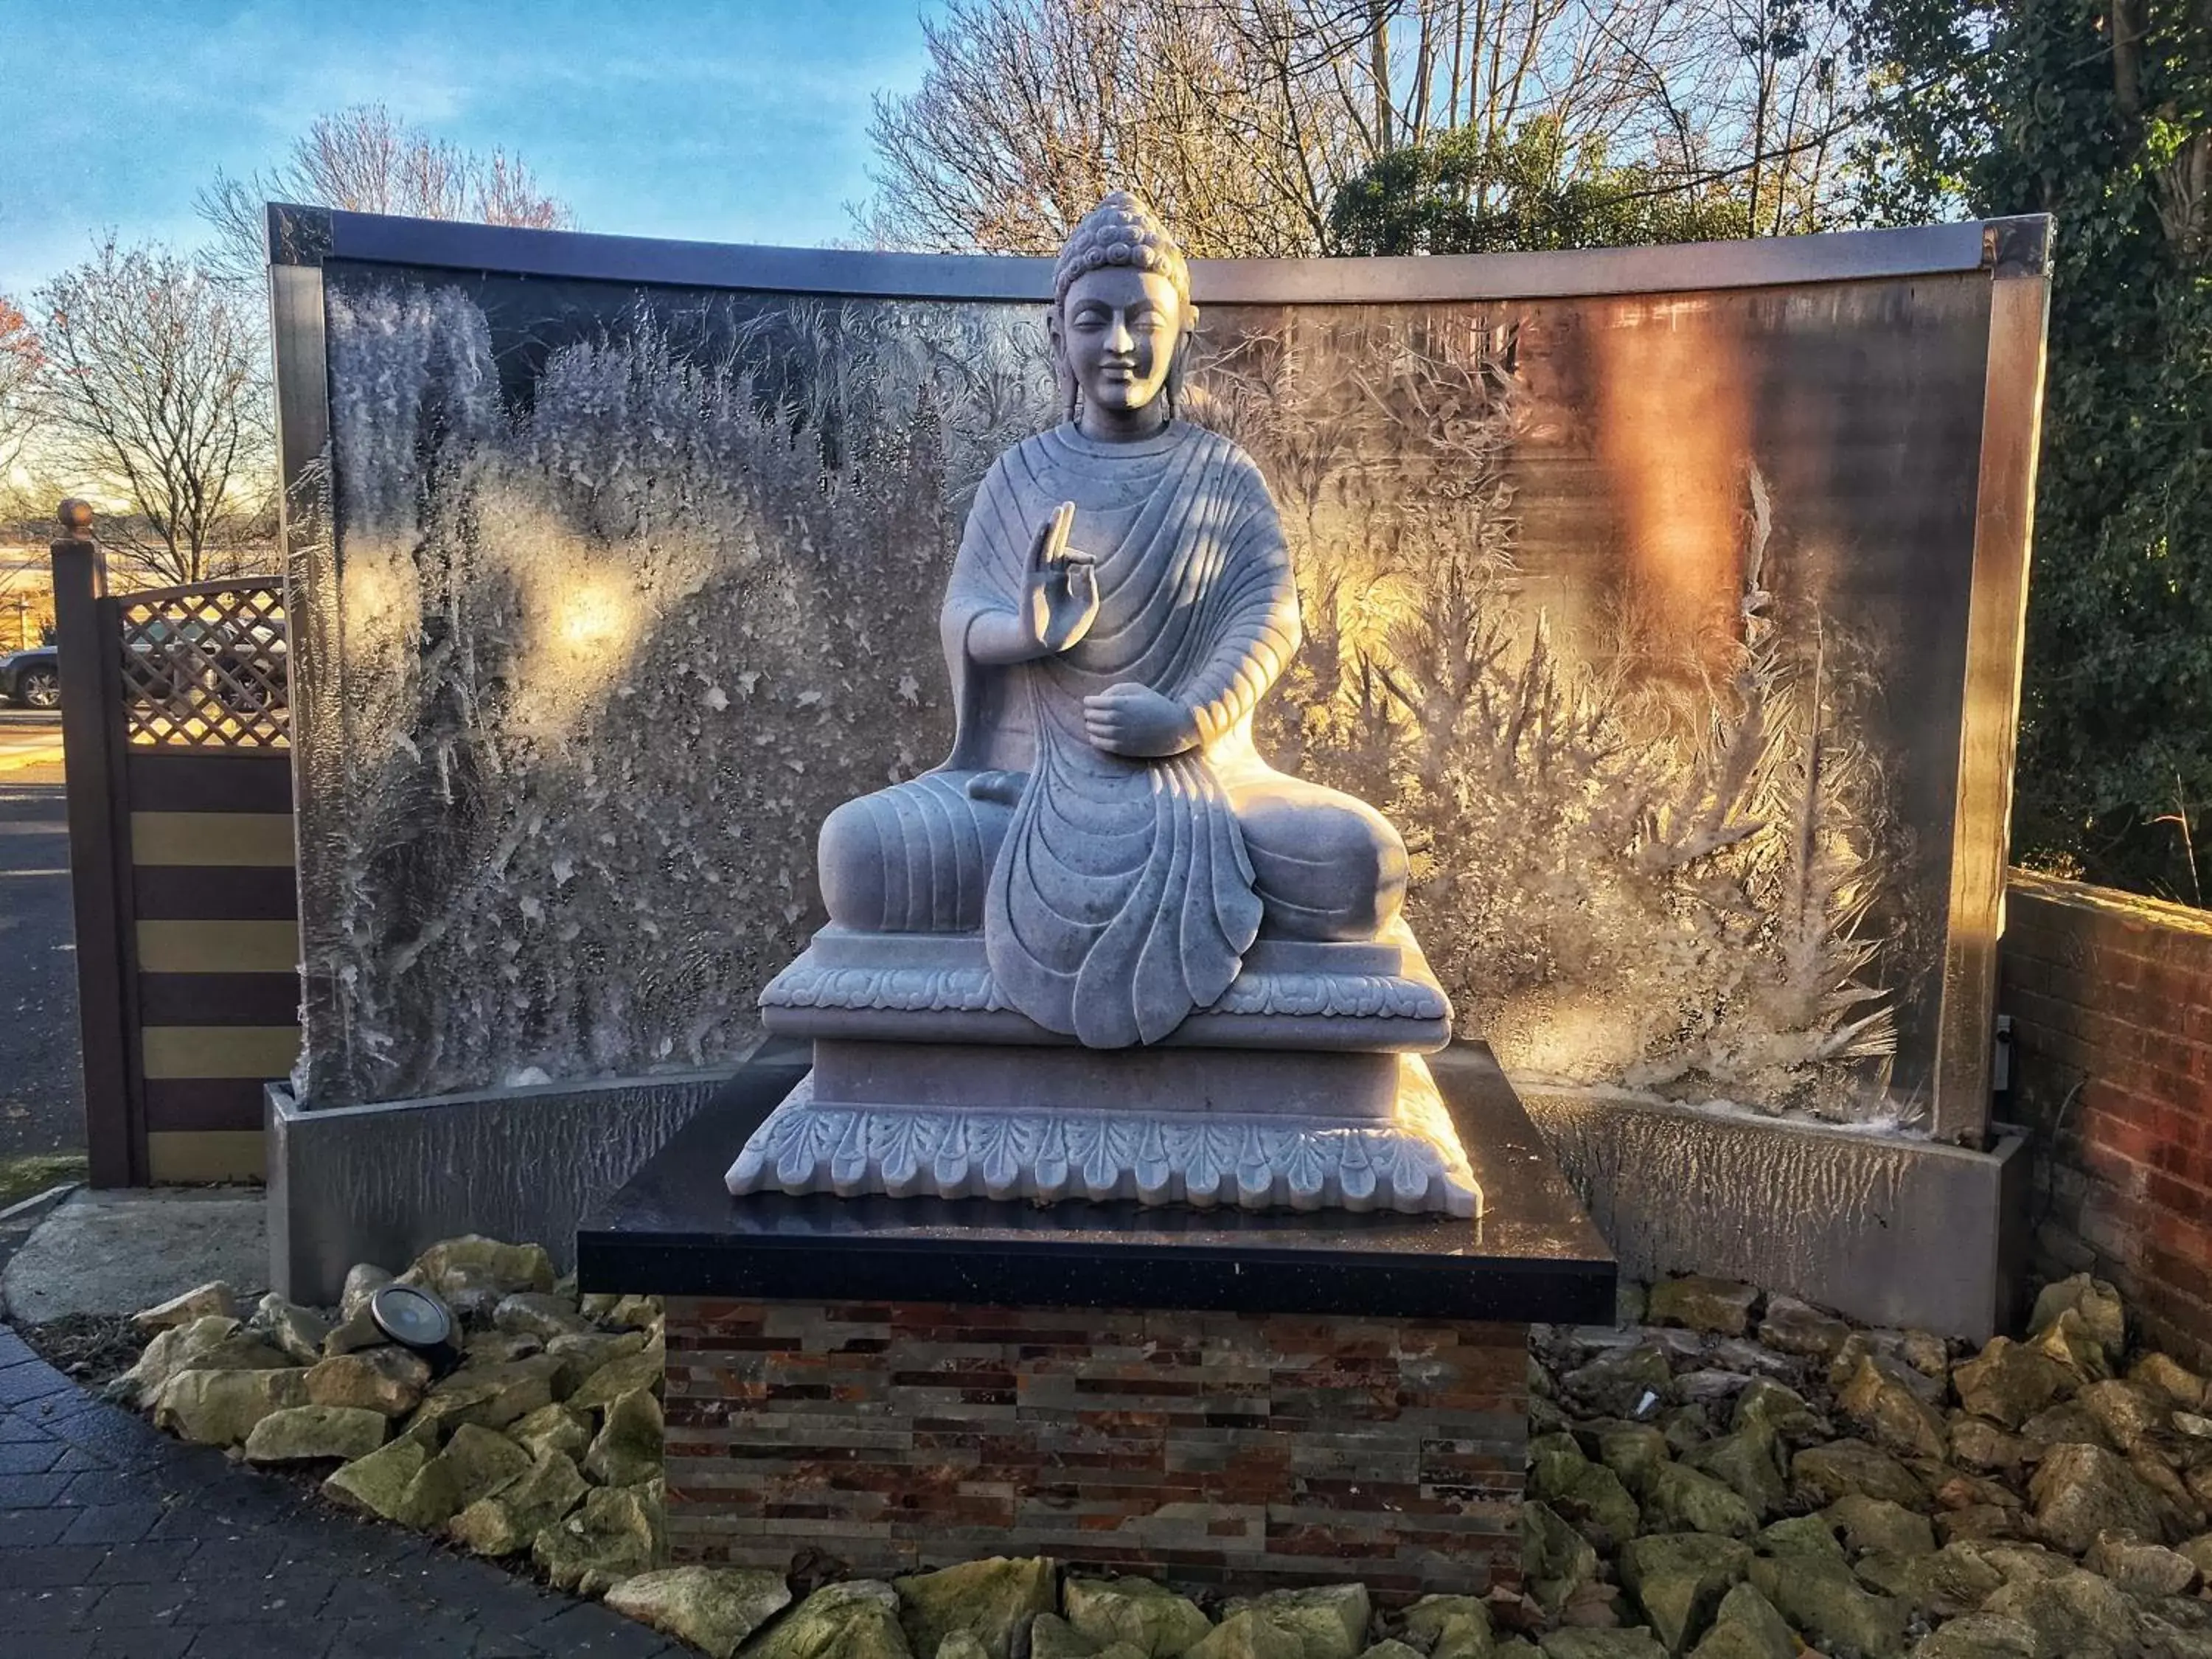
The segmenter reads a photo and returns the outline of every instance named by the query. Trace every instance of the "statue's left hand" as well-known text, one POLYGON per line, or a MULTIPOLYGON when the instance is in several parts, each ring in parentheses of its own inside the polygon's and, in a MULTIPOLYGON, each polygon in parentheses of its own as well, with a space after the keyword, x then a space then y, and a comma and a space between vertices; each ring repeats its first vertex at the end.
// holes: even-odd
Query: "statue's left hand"
POLYGON ((1130 757, 1163 757, 1181 753, 1196 745, 1199 735, 1193 713, 1179 702, 1148 687, 1127 681, 1085 698, 1084 707, 1086 733, 1094 746, 1104 751, 1130 757))

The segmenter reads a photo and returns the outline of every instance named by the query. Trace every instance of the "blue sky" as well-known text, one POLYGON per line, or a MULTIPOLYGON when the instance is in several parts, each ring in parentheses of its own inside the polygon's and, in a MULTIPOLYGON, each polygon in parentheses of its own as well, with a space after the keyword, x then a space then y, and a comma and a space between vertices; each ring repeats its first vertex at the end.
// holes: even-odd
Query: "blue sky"
POLYGON ((98 229, 197 245, 204 231, 191 210, 194 192, 221 168, 240 176, 270 164, 318 113, 375 101, 459 146, 517 151, 590 231, 812 245, 850 234, 843 204, 866 194, 870 95, 917 85, 924 58, 918 14, 933 0, 299 0, 262 5, 225 0, 0 0, 0 291, 20 296, 83 254, 98 229))

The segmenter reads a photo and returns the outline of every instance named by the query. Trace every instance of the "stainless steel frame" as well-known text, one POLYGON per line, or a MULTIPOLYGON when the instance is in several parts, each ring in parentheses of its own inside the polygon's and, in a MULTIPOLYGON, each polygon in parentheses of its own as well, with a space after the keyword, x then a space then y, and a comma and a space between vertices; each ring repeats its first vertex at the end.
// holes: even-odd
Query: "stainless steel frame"
MULTIPOLYGON (((1680 293, 1986 271, 1993 285, 1961 746, 1932 1128, 1940 1139, 1978 1146, 1986 1139, 1992 1026, 2042 377, 2051 220, 2034 216, 1928 228, 1631 250, 1356 260, 1198 261, 1193 283, 1202 302, 1313 305, 1680 293)), ((269 239, 288 573, 291 581, 327 593, 332 555, 325 507, 330 418, 321 264, 326 259, 614 283, 873 297, 1042 302, 1050 293, 1048 260, 729 246, 508 228, 271 205, 269 239)), ((337 619, 294 604, 295 769, 303 806, 311 775, 303 757, 314 744, 343 742, 343 690, 331 641, 337 619)))

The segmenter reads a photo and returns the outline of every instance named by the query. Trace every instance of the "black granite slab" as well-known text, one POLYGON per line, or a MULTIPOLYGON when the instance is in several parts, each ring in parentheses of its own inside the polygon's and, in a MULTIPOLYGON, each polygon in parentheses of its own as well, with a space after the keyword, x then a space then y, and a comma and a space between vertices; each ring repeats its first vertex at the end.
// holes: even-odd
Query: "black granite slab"
POLYGON ((1077 1202, 1045 1206, 993 1200, 727 1194, 723 1176, 752 1131, 805 1073, 804 1049, 764 1049, 618 1194, 585 1219, 577 1234, 578 1281, 584 1291, 770 1298, 885 1300, 1036 1306, 1137 1307, 1513 1322, 1609 1322, 1613 1316, 1615 1262, 1486 1048, 1461 1044, 1431 1061, 1486 1198, 1486 1214, 1475 1220, 1376 1213, 1264 1212, 1077 1202))

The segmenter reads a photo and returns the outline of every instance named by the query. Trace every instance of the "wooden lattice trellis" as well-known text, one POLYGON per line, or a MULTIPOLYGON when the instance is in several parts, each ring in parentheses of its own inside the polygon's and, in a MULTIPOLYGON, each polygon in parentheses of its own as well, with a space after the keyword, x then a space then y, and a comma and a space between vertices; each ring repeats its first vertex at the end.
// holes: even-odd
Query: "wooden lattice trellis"
POLYGON ((278 748, 289 746, 288 634, 282 586, 268 577, 237 582, 198 585, 121 596, 118 605, 120 662, 126 739, 134 745, 211 748, 278 748))

